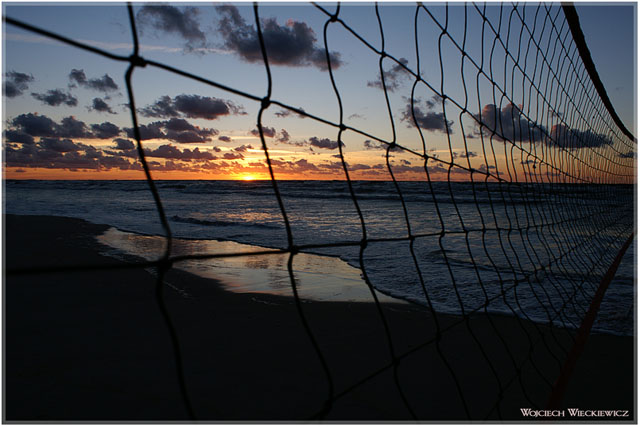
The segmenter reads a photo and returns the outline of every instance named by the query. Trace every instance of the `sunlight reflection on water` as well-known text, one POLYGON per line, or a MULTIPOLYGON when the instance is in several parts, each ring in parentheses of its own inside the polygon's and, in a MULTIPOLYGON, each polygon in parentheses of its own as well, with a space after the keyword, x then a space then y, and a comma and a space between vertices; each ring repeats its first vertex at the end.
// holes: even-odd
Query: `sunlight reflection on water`
MULTIPOLYGON (((226 290, 239 293, 265 293, 284 296, 293 296, 287 265, 289 254, 270 254, 268 255, 247 255, 225 258, 181 261, 175 264, 175 267, 199 276, 219 280, 226 290)), ((361 277, 360 270, 353 267, 338 258, 304 253, 299 253, 293 257, 293 269, 299 295, 304 299, 320 301, 336 301, 373 302, 373 298, 367 285, 361 277)), ((163 253, 165 246, 165 238, 158 236, 146 236, 111 228, 97 238, 99 242, 115 250, 111 255, 123 254, 135 256, 148 260, 158 259, 163 253)), ((267 248, 228 241, 173 239, 172 256, 257 252, 267 250, 267 248)), ((401 303, 405 301, 389 297, 376 291, 378 298, 383 302, 401 303)))

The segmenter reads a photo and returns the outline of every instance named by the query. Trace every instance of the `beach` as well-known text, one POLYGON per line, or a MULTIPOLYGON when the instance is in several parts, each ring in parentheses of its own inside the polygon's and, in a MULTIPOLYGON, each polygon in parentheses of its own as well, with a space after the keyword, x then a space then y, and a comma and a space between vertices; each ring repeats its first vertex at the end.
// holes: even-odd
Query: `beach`
MULTIPOLYGON (((392 363, 387 335, 375 303, 302 301, 301 308, 328 367, 334 387, 329 406, 324 407, 330 392, 326 373, 306 331, 293 298, 259 293, 230 293, 214 280, 206 279, 173 268, 168 271, 161 291, 179 342, 186 389, 196 419, 208 421, 301 421, 315 418, 325 407, 328 421, 410 421, 414 416, 421 421, 445 421, 488 420, 540 421, 523 416, 521 408, 545 407, 551 389, 545 380, 554 382, 562 362, 553 358, 571 348, 573 332, 508 316, 478 314, 466 319, 452 315, 438 315, 436 319, 423 307, 385 302, 382 306, 397 363, 392 363), (443 331, 440 340, 435 336, 438 328, 443 331)), ((156 279, 149 269, 137 268, 34 274, 5 275, 5 421, 172 421, 189 419, 180 392, 171 337, 156 300, 156 279)), ((94 265, 123 265, 123 261, 101 255, 96 238, 109 227, 63 217, 5 215, 5 271, 43 266, 94 265)), ((635 337, 592 334, 573 374, 563 402, 563 408, 630 411, 626 417, 603 418, 614 423, 635 421, 635 337)), ((563 421, 572 420, 568 411, 563 421)), ((604 419, 586 414, 587 419, 604 419)))

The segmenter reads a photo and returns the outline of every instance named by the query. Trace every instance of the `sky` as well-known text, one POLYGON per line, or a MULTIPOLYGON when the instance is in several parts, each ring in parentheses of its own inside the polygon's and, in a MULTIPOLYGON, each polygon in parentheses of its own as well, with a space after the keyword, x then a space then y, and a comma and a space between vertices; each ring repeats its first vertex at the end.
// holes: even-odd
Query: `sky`
MULTIPOLYGON (((352 179, 390 179, 387 161, 396 179, 425 179, 423 153, 428 156, 429 179, 469 180, 471 169, 496 177, 523 180, 558 174, 554 153, 579 161, 596 156, 613 158, 625 168, 635 163, 635 147, 629 146, 575 90, 578 82, 559 53, 567 31, 560 9, 552 7, 549 14, 556 28, 537 5, 519 6, 519 10, 493 4, 484 8, 427 4, 416 13, 416 5, 382 3, 377 12, 373 4, 341 5, 338 15, 343 24, 327 20, 337 9, 334 3, 322 3, 323 10, 308 4, 260 4, 258 10, 272 77, 271 99, 289 108, 271 104, 262 113, 262 130, 277 179, 344 179, 341 149, 352 179), (541 47, 528 42, 527 30, 541 47), (545 63, 559 74, 555 81, 545 63), (388 151, 386 142, 402 146, 388 151), (407 69, 423 79, 414 87, 415 77, 407 69), (494 26, 483 23, 482 12, 494 26)), ((154 179, 265 179, 269 177, 257 124, 262 99, 269 87, 251 4, 137 4, 133 8, 142 57, 196 75, 249 95, 213 87, 154 66, 135 67, 132 82, 143 147, 154 179)), ((124 76, 128 65, 5 24, 3 36, 3 130, 5 179, 144 179, 138 158, 124 76)), ((626 126, 635 134, 635 15, 635 4, 577 6, 588 46, 613 104, 626 126)), ((134 47, 125 4, 4 3, 4 15, 118 55, 130 56, 134 47)), ((582 178, 594 172, 579 167, 569 173, 582 178)))

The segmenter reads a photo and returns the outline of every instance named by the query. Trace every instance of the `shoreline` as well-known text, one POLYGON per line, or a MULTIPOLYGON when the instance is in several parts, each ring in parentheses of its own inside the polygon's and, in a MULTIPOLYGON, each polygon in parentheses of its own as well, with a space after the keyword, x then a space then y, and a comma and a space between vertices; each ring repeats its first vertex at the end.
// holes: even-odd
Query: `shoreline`
MULTIPOLYGON (((155 279, 146 271, 136 269, 11 276, 5 278, 5 420, 185 420, 169 337, 154 299, 155 279)), ((186 385, 198 420, 304 420, 319 412, 327 398, 328 384, 319 359, 301 323, 294 301, 287 296, 230 293, 214 281, 171 269, 164 280, 177 288, 164 287, 165 300, 180 341, 186 385)), ((473 420, 494 419, 537 421, 523 416, 519 408, 531 406, 526 396, 543 408, 549 389, 527 360, 531 359, 552 382, 557 363, 545 347, 568 346, 572 336, 566 331, 497 314, 473 316, 468 322, 455 315, 437 315, 434 320, 425 309, 385 303, 382 307, 397 355, 406 354, 397 366, 398 379, 408 403, 421 421, 465 421, 466 404, 473 420), (419 345, 435 336, 436 324, 445 331, 438 345, 419 345), (522 376, 515 380, 510 357, 523 364, 522 376), (528 334, 541 336, 541 343, 529 351, 528 334), (489 412, 501 389, 506 392, 497 411, 489 412), (466 403, 457 390, 456 378, 466 403)), ((304 301, 301 306, 331 373, 336 397, 326 419, 347 421, 412 420, 396 388, 392 368, 347 393, 341 394, 371 373, 390 364, 389 348, 376 306, 370 303, 304 301)), ((99 255, 95 236, 107 228, 71 218, 5 215, 5 268, 39 266, 44 258, 53 265, 114 263, 114 259, 99 255)), ((583 409, 622 409, 631 411, 630 418, 606 420, 628 422, 635 420, 635 337, 592 334, 568 388, 564 404, 583 409)))
MULTIPOLYGON (((283 295, 293 298, 287 266, 289 254, 280 249, 242 243, 229 240, 184 238, 174 237, 172 241, 172 257, 179 258, 186 255, 230 254, 234 253, 243 255, 219 259, 213 258, 184 260, 173 263, 175 268, 205 279, 212 279, 226 290, 235 293, 263 293, 273 295, 283 295), (251 255, 252 252, 266 252, 261 255, 251 255)), ((314 301, 345 302, 374 302, 371 292, 361 275, 361 271, 338 256, 312 253, 300 251, 293 259, 293 270, 300 299, 314 301)), ((122 230, 115 227, 111 227, 97 237, 99 244, 105 247, 104 255, 125 259, 129 257, 147 262, 157 260, 163 255, 165 238, 161 236, 148 235, 122 230)), ((395 304, 411 304, 410 301, 389 295, 374 288, 376 296, 380 302, 395 304)))
MULTIPOLYGON (((340 256, 309 251, 302 251, 295 257, 296 263, 300 256, 307 257, 311 256, 337 263, 342 263, 350 268, 358 270, 358 290, 355 286, 347 287, 338 287, 330 283, 332 279, 339 281, 349 280, 353 282, 355 278, 334 277, 332 265, 321 265, 316 273, 321 273, 324 277, 320 281, 322 286, 328 288, 322 293, 316 293, 313 289, 309 292, 310 286, 296 277, 297 288, 310 293, 300 295, 301 300, 339 302, 362 302, 375 303, 366 283, 362 277, 358 266, 351 263, 340 256)), ((240 293, 255 293, 275 295, 284 295, 289 298, 294 298, 290 288, 290 282, 287 274, 285 292, 276 292, 273 286, 269 289, 264 285, 248 284, 256 276, 240 278, 241 273, 237 270, 225 279, 213 265, 206 269, 201 266, 189 266, 190 260, 174 263, 175 268, 202 278, 212 280, 229 292, 240 293), (244 286, 237 284, 244 281, 244 286), (218 271, 212 273, 205 270, 218 271)), ((96 238, 100 245, 109 248, 99 253, 106 256, 124 260, 128 258, 148 262, 158 259, 163 251, 158 250, 156 255, 145 259, 141 253, 133 253, 131 247, 118 247, 118 239, 106 237, 113 232, 124 236, 124 240, 149 239, 164 241, 164 237, 153 234, 149 234, 107 226, 106 230, 96 238)), ((191 246, 184 254, 198 253, 198 248, 191 245, 203 244, 210 247, 204 248, 203 253, 213 253, 220 252, 219 246, 230 246, 226 252, 241 252, 243 248, 265 250, 280 250, 280 248, 246 244, 227 239, 200 239, 193 237, 173 237, 174 247, 173 256, 176 256, 176 246, 191 246)), ((428 305, 402 296, 397 296, 374 287, 377 298, 382 303, 409 305, 419 310, 429 310, 428 305)), ((625 331, 609 330, 597 323, 591 328, 591 333, 620 336, 634 336, 635 327, 625 331)), ((264 265, 258 266, 247 261, 252 256, 231 257, 231 259, 244 259, 246 264, 242 270, 265 270, 262 274, 273 276, 273 271, 269 271, 264 265)), ((622 259, 632 263, 637 244, 637 237, 622 259)), ((514 315, 506 310, 491 309, 487 312, 494 316, 512 317, 514 315)), ((614 302, 605 299, 601 308, 601 312, 613 310, 614 302)), ((439 315, 460 316, 455 310, 438 310, 439 315)), ((614 277, 610 287, 618 285, 618 271, 614 277)), ((471 310, 471 316, 482 315, 482 310, 471 310)), ((545 322, 538 320, 531 321, 542 326, 545 322)), ((287 253, 274 255, 288 258, 287 253)), ((294 262, 294 272, 299 273, 294 262)), ((206 264, 214 260, 202 260, 206 264)), ((520 316, 520 320, 526 320, 525 316, 520 316)), ((138 246, 148 246, 138 242, 138 246)), ((280 268, 287 262, 281 262, 280 268)), ((561 324, 555 324, 562 329, 561 324)), ((226 258, 222 262, 230 260, 226 258)))

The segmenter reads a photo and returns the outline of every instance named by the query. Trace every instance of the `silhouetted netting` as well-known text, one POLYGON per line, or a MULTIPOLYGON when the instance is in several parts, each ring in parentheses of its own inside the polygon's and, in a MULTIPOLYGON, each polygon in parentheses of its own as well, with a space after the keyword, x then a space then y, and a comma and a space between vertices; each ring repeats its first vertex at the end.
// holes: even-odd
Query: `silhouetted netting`
POLYGON ((180 354, 180 335, 173 329, 171 314, 163 302, 164 274, 178 262, 191 259, 228 258, 246 253, 175 255, 172 249, 172 231, 146 160, 138 123, 132 75, 153 68, 188 78, 260 105, 256 121, 274 193, 286 231, 286 246, 251 254, 255 257, 287 253, 290 283, 300 320, 317 356, 314 362, 326 379, 326 393, 309 419, 335 418, 332 412, 340 401, 383 375, 393 375, 394 392, 406 410, 404 419, 438 419, 426 401, 412 393, 414 380, 446 397, 457 413, 441 417, 476 420, 514 418, 513 407, 545 408, 563 372, 605 273, 634 229, 635 139, 621 124, 591 64, 587 66, 574 39, 576 21, 571 25, 563 8, 553 4, 467 4, 434 8, 421 2, 414 7, 413 39, 404 41, 415 49, 411 63, 387 50, 389 35, 383 29, 384 7, 374 6, 379 37, 368 41, 343 17, 340 5, 312 4, 326 16, 323 35, 327 79, 331 79, 339 121, 318 117, 272 97, 272 60, 263 36, 259 4, 253 6, 267 89, 263 94, 217 83, 214 70, 196 75, 140 56, 133 6, 128 6, 134 48, 130 56, 120 56, 5 17, 5 22, 113 60, 128 63, 126 81, 137 148, 165 235, 164 255, 155 262, 129 265, 125 268, 158 267, 157 299, 171 333, 182 396, 190 417, 199 419, 183 369, 190 362, 180 354), (299 239, 265 133, 264 112, 275 107, 333 128, 337 156, 359 226, 357 238, 335 241, 299 239), (338 375, 340 358, 326 356, 325 345, 300 296, 293 260, 301 253, 334 247, 358 251, 358 264, 382 325, 380 338, 387 350, 386 362, 347 384, 338 375), (343 109, 344 89, 337 83, 331 36, 336 31, 354 40, 379 59, 378 80, 369 84, 383 90, 391 136, 376 135, 351 125, 343 109), (393 237, 372 236, 370 230, 388 219, 363 202, 365 194, 345 157, 343 140, 355 135, 378 147, 397 202, 394 221, 402 221, 403 234, 393 237), (398 344, 386 310, 373 288, 414 288, 416 306, 425 312, 426 335, 409 348, 398 344), (392 108, 390 99, 399 72, 412 82, 402 117, 392 108), (418 179, 410 184, 395 178, 407 166, 400 159, 419 160, 418 179), (434 127, 446 135, 447 150, 435 150, 431 138, 434 127), (419 363, 426 374, 410 379, 402 370, 404 363, 419 363), (416 129, 414 140, 396 137, 396 127, 401 122, 416 129), (404 261, 399 263, 370 256, 376 246, 404 261), (398 283, 380 283, 380 268, 397 272, 398 283), (498 320, 506 315, 515 319, 510 333, 499 326, 498 320), (460 340, 460 352, 451 350, 450 340, 460 340), (443 320, 443 310, 452 315, 443 320))

